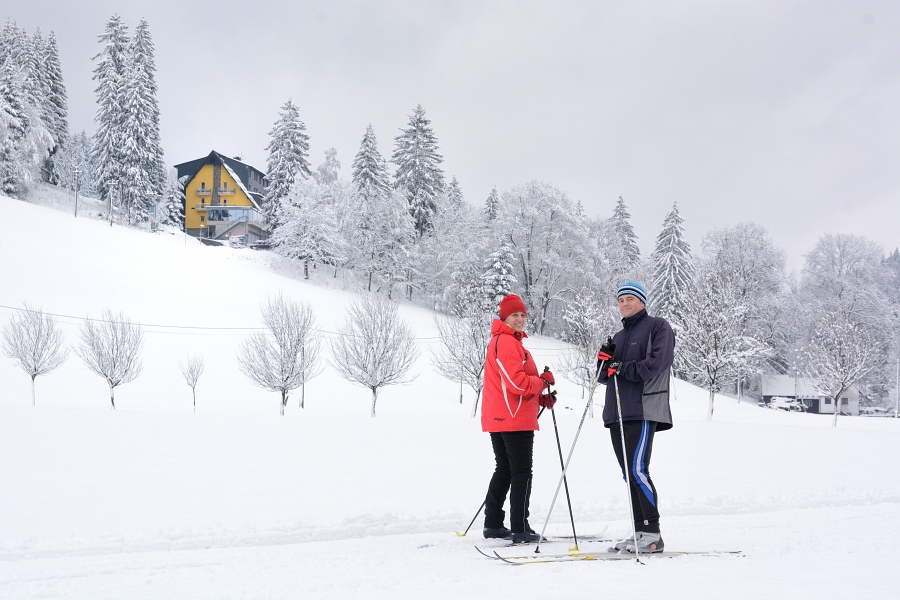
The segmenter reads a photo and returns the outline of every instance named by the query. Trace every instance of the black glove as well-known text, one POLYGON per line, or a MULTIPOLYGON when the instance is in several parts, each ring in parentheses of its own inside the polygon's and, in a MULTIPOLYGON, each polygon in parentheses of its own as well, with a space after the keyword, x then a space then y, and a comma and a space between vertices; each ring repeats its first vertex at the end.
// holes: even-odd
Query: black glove
POLYGON ((615 345, 612 341, 612 337, 608 337, 607 342, 602 346, 597 355, 598 365, 598 370, 601 366, 604 361, 608 362, 612 359, 615 349, 615 345))
POLYGON ((607 374, 609 378, 616 374, 621 367, 622 363, 619 361, 613 361, 607 365, 607 374))

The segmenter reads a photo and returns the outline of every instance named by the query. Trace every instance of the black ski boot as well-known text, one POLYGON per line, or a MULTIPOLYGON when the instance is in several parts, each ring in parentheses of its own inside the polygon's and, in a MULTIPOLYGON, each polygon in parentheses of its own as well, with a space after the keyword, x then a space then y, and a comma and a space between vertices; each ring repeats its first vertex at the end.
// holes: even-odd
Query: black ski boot
POLYGON ((495 528, 485 527, 483 530, 483 537, 486 539, 510 539, 511 534, 510 530, 504 527, 499 527, 495 528))

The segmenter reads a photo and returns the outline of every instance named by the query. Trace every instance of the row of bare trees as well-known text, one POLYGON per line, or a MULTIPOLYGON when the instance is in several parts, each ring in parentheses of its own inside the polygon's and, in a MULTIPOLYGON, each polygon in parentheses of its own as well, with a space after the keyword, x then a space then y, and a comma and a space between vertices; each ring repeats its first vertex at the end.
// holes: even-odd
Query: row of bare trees
MULTIPOLYGON (((115 409, 115 388, 136 378, 141 372, 143 365, 140 357, 143 346, 143 333, 140 326, 133 323, 122 314, 106 310, 100 319, 85 318, 80 335, 80 344, 74 349, 91 371, 104 378, 109 387, 111 406, 115 409)), ((35 392, 35 381, 38 376, 46 374, 61 366, 68 359, 69 352, 55 317, 25 303, 23 309, 17 310, 4 328, 1 344, 4 354, 15 361, 31 378, 32 388, 32 404, 36 405, 35 392)))
MULTIPOLYGON (((418 355, 415 339, 409 326, 400 319, 397 303, 373 294, 359 297, 350 304, 346 321, 330 344, 332 352, 331 364, 342 377, 371 391, 371 416, 375 416, 378 394, 382 387, 411 382, 410 371, 418 355)), ((262 318, 265 329, 253 333, 239 345, 239 369, 258 386, 281 394, 281 412, 282 416, 292 390, 301 389, 300 408, 305 407, 305 384, 322 372, 323 333, 317 329, 312 308, 308 304, 291 300, 280 294, 264 302, 262 318)), ((143 329, 123 315, 107 310, 100 319, 87 318, 82 325, 79 344, 74 350, 91 371, 103 377, 109 386, 111 407, 115 410, 115 388, 135 379, 142 372, 143 329)), ((16 362, 32 379, 32 402, 35 406, 35 379, 56 369, 66 361, 70 353, 55 317, 27 304, 16 312, 3 329, 2 351, 16 362)), ((205 369, 204 358, 198 355, 189 355, 178 366, 193 395, 193 406, 196 413, 196 387, 205 369)))

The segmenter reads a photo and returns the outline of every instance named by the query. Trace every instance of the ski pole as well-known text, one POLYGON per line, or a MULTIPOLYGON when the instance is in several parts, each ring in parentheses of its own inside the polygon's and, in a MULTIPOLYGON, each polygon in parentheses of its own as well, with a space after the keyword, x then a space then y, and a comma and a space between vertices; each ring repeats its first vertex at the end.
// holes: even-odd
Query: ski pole
MULTIPOLYGON (((575 550, 578 551, 578 542, 570 496, 566 478, 564 474, 563 478, 568 507, 575 545, 575 550)), ((561 469, 565 469, 562 453, 560 440, 554 406, 554 402, 551 402, 551 413, 553 421, 555 435, 557 443, 561 469)), ((554 401, 556 396, 556 391, 551 392, 549 383, 545 382, 548 391, 554 401)), ((543 372, 547 372, 551 369, 546 365, 543 372)))
POLYGON ((617 408, 621 441, 623 461, 623 469, 625 473, 628 495, 628 501, 629 519, 632 524, 634 547, 635 545, 635 558, 637 563, 642 564, 639 558, 638 539, 637 541, 636 528, 633 516, 630 512, 633 505, 629 471, 628 464, 628 458, 625 441, 624 428, 620 398, 617 382, 617 373, 613 373, 613 377, 617 408))
POLYGON ((455 531, 456 535, 460 537, 465 537, 471 527, 480 514, 486 503, 486 498, 485 498, 469 525, 463 533, 458 532, 460 531, 455 531))
POLYGON ((562 474, 557 486, 549 511, 541 532, 540 538, 535 549, 535 553, 540 553, 540 547, 551 515, 560 489, 564 482, 567 471, 569 465, 582 427, 589 410, 601 369, 602 363, 598 367, 594 378, 591 384, 591 389, 587 403, 573 441, 570 451, 563 467, 562 474))

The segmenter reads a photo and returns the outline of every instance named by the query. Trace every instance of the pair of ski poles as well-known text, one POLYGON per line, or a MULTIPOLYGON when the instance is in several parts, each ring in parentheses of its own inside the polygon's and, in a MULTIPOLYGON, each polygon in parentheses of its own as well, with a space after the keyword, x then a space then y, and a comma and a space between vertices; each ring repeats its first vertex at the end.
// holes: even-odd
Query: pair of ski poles
MULTIPOLYGON (((568 457, 564 463, 562 459, 562 454, 554 408, 551 403, 551 410, 562 469, 562 473, 536 547, 534 553, 540 553, 540 546, 544 539, 544 534, 557 499, 561 487, 565 486, 567 500, 575 545, 574 550, 579 551, 566 475, 579 436, 592 402, 601 371, 607 361, 603 360, 599 365, 592 381, 588 400, 577 430, 568 457)), ((624 432, 621 403, 617 380, 617 373, 613 373, 612 377, 614 385, 622 451, 623 457, 626 462, 624 469, 628 499, 628 507, 632 507, 632 494, 629 470, 627 464, 627 455, 624 432)), ((637 533, 633 518, 629 515, 629 519, 632 523, 632 539, 635 545, 635 559, 637 563, 644 564, 640 561, 637 543, 637 533)), ((464 533, 456 532, 459 537, 465 536, 480 514, 486 503, 486 497, 464 533)), ((545 371, 550 370, 546 366, 545 371)), ((550 386, 547 384, 548 392, 550 386)))
MULTIPOLYGON (((552 417, 562 471, 561 485, 565 485, 566 496, 575 545, 575 550, 578 551, 578 540, 575 528, 574 519, 566 477, 567 462, 563 462, 562 452, 557 420, 555 414, 554 404, 555 404, 556 391, 551 389, 551 384, 545 381, 547 391, 547 395, 551 398, 550 408, 552 417)), ((461 537, 465 536, 480 514, 486 503, 486 497, 463 534, 457 531, 457 535, 461 537)), ((547 525, 545 521, 544 528, 541 533, 541 540, 543 540, 543 535, 547 525)), ((549 372, 550 368, 546 365, 543 372, 549 372)), ((538 418, 543 413, 544 407, 539 413, 538 418)), ((593 390, 594 386, 592 384, 591 397, 593 394, 593 390)), ((555 494, 553 502, 555 504, 556 498, 555 494)), ((560 491, 558 486, 556 494, 560 491)), ((581 423, 579 426, 579 433, 581 428, 581 423)), ((583 416, 582 423, 585 421, 583 416)), ((550 511, 552 514, 552 505, 550 511)))

